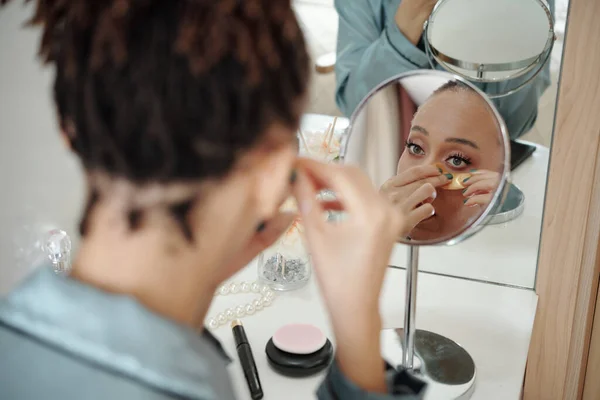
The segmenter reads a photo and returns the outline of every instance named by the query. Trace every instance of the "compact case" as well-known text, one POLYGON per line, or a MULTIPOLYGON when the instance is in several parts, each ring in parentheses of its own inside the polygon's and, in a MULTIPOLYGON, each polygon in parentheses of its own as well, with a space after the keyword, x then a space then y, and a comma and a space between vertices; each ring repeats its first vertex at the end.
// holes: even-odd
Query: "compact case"
POLYGON ((293 324, 285 326, 278 330, 268 342, 266 346, 266 354, 269 363, 274 370, 282 375, 290 377, 308 377, 319 373, 329 367, 333 359, 334 354, 333 345, 318 328, 311 325, 303 324, 293 324))

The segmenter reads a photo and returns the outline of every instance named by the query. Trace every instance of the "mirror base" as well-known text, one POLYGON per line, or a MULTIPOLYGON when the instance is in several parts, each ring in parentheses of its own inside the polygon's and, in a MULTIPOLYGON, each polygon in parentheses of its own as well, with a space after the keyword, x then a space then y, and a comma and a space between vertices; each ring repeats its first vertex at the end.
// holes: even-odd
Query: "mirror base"
MULTIPOLYGON (((415 339, 415 359, 413 372, 428 383, 427 398, 436 399, 469 399, 472 395, 475 387, 476 369, 472 358, 465 349, 450 339, 432 332, 421 330, 416 330, 415 339)), ((392 366, 402 365, 403 343, 404 334, 402 328, 398 329, 386 329, 381 331, 381 344, 383 357, 392 366)))
POLYGON ((510 183, 507 195, 503 202, 501 207, 493 213, 491 215, 488 225, 497 225, 509 222, 517 218, 523 213, 525 198, 524 194, 514 183, 510 183))

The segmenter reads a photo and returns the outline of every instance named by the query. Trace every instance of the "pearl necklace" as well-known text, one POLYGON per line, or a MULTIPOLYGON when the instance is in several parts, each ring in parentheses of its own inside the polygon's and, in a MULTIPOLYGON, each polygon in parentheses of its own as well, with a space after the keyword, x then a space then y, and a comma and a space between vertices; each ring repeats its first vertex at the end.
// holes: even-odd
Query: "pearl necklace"
POLYGON ((261 310, 265 307, 270 306, 275 298, 275 294, 268 285, 263 285, 258 282, 244 282, 234 283, 226 283, 219 287, 215 293, 215 297, 220 295, 223 296, 238 294, 256 293, 260 296, 245 304, 233 308, 229 308, 209 319, 207 323, 208 328, 215 330, 229 321, 252 315, 256 312, 261 310))

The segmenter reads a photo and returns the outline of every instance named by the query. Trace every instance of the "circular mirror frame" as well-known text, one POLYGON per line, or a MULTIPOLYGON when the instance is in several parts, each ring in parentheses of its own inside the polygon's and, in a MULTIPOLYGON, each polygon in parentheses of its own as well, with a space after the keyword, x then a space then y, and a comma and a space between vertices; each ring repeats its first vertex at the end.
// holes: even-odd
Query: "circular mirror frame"
POLYGON ((554 19, 547 5, 541 0, 529 0, 537 2, 547 16, 549 25, 548 33, 548 37, 544 48, 540 54, 536 56, 512 62, 500 63, 480 63, 469 61, 460 60, 449 56, 439 51, 431 42, 431 27, 434 22, 437 11, 451 0, 439 0, 435 6, 430 16, 424 24, 424 31, 423 39, 426 55, 431 67, 435 69, 434 60, 443 68, 447 71, 461 77, 470 82, 487 83, 493 83, 511 81, 524 75, 535 69, 535 72, 527 79, 517 86, 503 93, 492 95, 488 95, 489 98, 496 98, 505 97, 518 91, 526 86, 537 77, 549 60, 556 40, 554 28, 554 19), (514 71, 519 69, 519 71, 507 77, 491 78, 485 78, 484 73, 489 72, 514 71), (467 76, 455 68, 471 71, 477 73, 477 77, 467 76))
POLYGON ((483 228, 492 216, 493 212, 500 208, 508 191, 510 175, 510 143, 506 124, 495 106, 485 93, 461 76, 444 71, 434 70, 414 70, 396 75, 382 82, 368 93, 361 101, 351 116, 349 124, 343 133, 341 140, 339 162, 344 165, 349 143, 356 120, 368 102, 373 96, 393 82, 399 83, 404 79, 419 76, 443 77, 447 81, 459 81, 468 86, 481 96, 491 110, 499 126, 504 153, 503 168, 501 172, 501 179, 492 199, 480 215, 473 221, 455 234, 442 237, 438 239, 422 241, 412 240, 398 241, 398 243, 415 246, 432 245, 455 245, 467 239, 483 228))

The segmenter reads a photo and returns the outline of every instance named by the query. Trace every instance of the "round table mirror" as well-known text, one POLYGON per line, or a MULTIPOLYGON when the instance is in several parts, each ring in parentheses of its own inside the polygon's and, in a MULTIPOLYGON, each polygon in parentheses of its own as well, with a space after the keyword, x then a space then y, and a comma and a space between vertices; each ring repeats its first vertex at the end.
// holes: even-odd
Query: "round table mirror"
POLYGON ((419 70, 399 75, 381 84, 364 99, 353 115, 341 145, 340 158, 343 163, 356 165, 367 173, 374 185, 391 201, 407 222, 398 236, 398 241, 409 246, 407 265, 404 328, 382 330, 382 350, 387 361, 393 366, 401 366, 421 376, 430 383, 430 391, 440 391, 433 398, 469 398, 474 386, 476 366, 468 351, 452 340, 436 333, 416 329, 415 324, 418 259, 418 248, 423 245, 445 245, 458 243, 472 235, 488 223, 494 211, 500 209, 509 186, 507 182, 510 168, 510 149, 506 126, 490 99, 473 85, 462 78, 442 71, 419 70))
POLYGON ((489 99, 475 87, 461 78, 441 71, 423 71, 405 73, 381 84, 364 100, 353 115, 340 152, 343 162, 360 166, 368 175, 381 192, 402 210, 409 222, 405 231, 399 233, 398 241, 411 245, 457 243, 475 232, 491 211, 501 203, 510 166, 509 145, 505 124, 489 99), (416 104, 416 112, 404 110, 408 104, 416 104))
POLYGON ((548 6, 543 0, 440 0, 435 7, 426 24, 424 38, 425 47, 431 63, 436 62, 446 70, 473 82, 498 82, 513 81, 517 78, 528 75, 500 93, 488 94, 492 98, 508 96, 524 87, 537 76, 549 59, 555 39, 553 18, 548 6))

